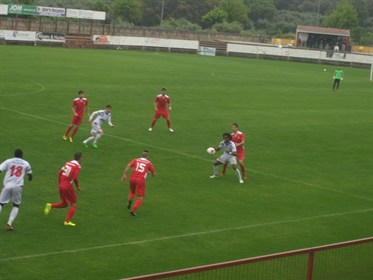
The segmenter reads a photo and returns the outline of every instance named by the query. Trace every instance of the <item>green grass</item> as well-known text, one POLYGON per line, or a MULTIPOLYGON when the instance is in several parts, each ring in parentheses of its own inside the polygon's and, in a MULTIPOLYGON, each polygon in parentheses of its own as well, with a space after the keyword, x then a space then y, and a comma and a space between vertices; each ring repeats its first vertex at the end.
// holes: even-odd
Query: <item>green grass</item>
MULTIPOLYGON (((0 46, 0 162, 12 156, 14 149, 20 147, 33 168, 34 181, 25 185, 22 206, 12 233, 0 230, 0 279, 116 279, 285 251, 373 236, 373 178, 372 174, 373 152, 373 84, 368 81, 369 69, 344 68, 345 78, 338 92, 331 92, 333 67, 324 65, 225 57, 206 57, 194 55, 127 51, 114 51, 8 46, 0 46), (107 103, 112 104, 115 128, 103 127, 105 134, 100 141, 98 150, 81 148, 80 142, 89 136, 89 122, 83 123, 73 144, 63 141, 62 136, 71 118, 70 104, 79 89, 85 90, 91 111, 104 108, 107 103), (246 163, 249 179, 241 186, 230 169, 222 179, 210 180, 213 156, 206 154, 206 147, 217 145, 223 132, 230 131, 231 122, 237 122, 246 136, 246 163), (74 221, 79 225, 75 228, 66 228, 62 225, 67 210, 54 210, 46 218, 42 212, 45 203, 58 201, 57 174, 59 169, 78 150, 84 152, 80 177, 82 191, 78 195, 78 208, 74 221), (129 184, 121 185, 120 178, 126 164, 144 149, 149 149, 158 177, 148 179, 146 198, 136 218, 129 216, 125 205, 129 184), (162 87, 166 87, 173 103, 172 121, 175 133, 169 134, 164 120, 160 119, 152 133, 147 132, 153 113, 153 99, 162 87)), ((11 206, 7 204, 0 215, 1 228, 5 225, 11 206)))

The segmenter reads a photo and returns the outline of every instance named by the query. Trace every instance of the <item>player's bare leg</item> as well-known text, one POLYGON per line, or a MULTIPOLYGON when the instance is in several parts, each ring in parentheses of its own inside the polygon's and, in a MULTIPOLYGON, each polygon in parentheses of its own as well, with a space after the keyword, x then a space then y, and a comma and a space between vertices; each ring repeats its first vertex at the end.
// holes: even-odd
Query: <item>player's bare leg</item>
POLYGON ((153 119, 150 126, 148 130, 151 131, 152 131, 153 127, 155 123, 155 120, 153 119))
POLYGON ((147 130, 152 131, 153 128, 156 122, 159 118, 160 116, 156 117, 155 116, 152 120, 150 127, 150 128, 147 130))
POLYGON ((221 171, 220 176, 224 176, 226 171, 227 165, 227 164, 226 162, 223 166, 222 173, 221 171))
POLYGON ((170 132, 174 132, 174 131, 171 127, 171 123, 169 119, 166 119, 167 123, 168 129, 170 132))

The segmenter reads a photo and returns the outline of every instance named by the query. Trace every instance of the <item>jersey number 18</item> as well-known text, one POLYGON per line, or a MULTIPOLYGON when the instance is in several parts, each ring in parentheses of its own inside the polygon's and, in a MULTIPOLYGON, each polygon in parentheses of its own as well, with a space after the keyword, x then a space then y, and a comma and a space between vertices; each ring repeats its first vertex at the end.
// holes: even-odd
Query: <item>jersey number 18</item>
POLYGON ((10 177, 11 176, 13 176, 20 177, 22 174, 23 167, 21 166, 12 165, 10 169, 11 169, 10 177))

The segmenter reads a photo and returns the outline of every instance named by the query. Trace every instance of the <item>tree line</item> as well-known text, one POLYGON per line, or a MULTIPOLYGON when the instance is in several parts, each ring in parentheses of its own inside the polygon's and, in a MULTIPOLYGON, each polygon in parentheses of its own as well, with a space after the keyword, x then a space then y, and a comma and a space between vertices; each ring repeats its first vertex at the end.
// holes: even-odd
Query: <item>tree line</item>
POLYGON ((0 3, 15 3, 57 7, 85 9, 107 12, 107 22, 120 25, 154 27, 161 28, 190 30, 212 32, 222 32, 237 33, 258 36, 256 35, 287 37, 294 38, 297 25, 306 25, 350 29, 352 40, 358 44, 373 45, 373 0, 82 0, 78 1, 74 0, 0 0, 0 3))

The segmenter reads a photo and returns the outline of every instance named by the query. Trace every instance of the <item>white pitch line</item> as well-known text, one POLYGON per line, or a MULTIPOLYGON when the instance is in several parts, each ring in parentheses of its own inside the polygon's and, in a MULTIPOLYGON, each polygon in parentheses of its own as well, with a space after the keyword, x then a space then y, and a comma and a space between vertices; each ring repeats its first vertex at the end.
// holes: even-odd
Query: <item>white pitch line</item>
MULTIPOLYGON (((346 195, 360 199, 366 200, 369 201, 373 201, 373 199, 353 194, 335 189, 332 188, 319 186, 314 184, 301 181, 292 179, 285 177, 280 176, 251 169, 244 169, 252 173, 254 173, 283 180, 283 181, 294 182, 292 183, 302 184, 307 186, 324 190, 327 190, 346 195)), ((134 140, 113 135, 105 134, 113 138, 130 142, 137 144, 145 145, 149 147, 174 153, 192 158, 201 160, 209 162, 211 162, 211 159, 207 159, 202 157, 197 156, 181 152, 160 147, 149 144, 139 142, 134 140)))
POLYGON ((96 246, 77 249, 65 250, 46 253, 5 258, 1 258, 0 261, 1 262, 20 260, 53 256, 66 254, 77 253, 94 250, 134 245, 138 245, 142 244, 155 242, 160 241, 166 241, 171 240, 211 234, 227 232, 232 231, 236 231, 261 227, 271 226, 283 224, 305 222, 305 221, 314 220, 325 218, 348 215, 350 214, 365 213, 373 211, 373 208, 364 209, 346 212, 334 213, 295 219, 256 224, 247 225, 228 228, 224 228, 207 231, 198 232, 167 236, 151 239, 132 241, 122 243, 110 244, 96 246))
MULTIPOLYGON (((366 197, 353 194, 336 189, 328 187, 319 186, 314 184, 292 179, 272 174, 251 169, 245 169, 252 173, 258 174, 294 183, 305 185, 314 188, 331 191, 341 194, 368 201, 373 201, 373 199, 366 197)), ((161 147, 146 143, 140 142, 132 139, 104 133, 109 137, 136 144, 160 150, 165 151, 184 156, 191 158, 196 159, 202 160, 207 162, 211 162, 211 159, 208 159, 190 154, 182 152, 161 147)), ((3 110, 23 115, 50 122, 66 126, 67 124, 62 122, 27 113, 22 112, 3 107, 0 107, 1 110, 3 110)), ((90 131, 89 129, 81 128, 81 130, 90 131)))
POLYGON ((327 190, 342 194, 346 195, 360 199, 364 200, 371 201, 373 202, 373 199, 371 198, 366 197, 353 194, 335 189, 328 187, 319 186, 314 184, 301 181, 288 178, 279 176, 272 174, 259 171, 252 170, 248 170, 251 171, 253 173, 261 174, 262 175, 271 177, 295 183, 302 184, 307 186, 324 190, 327 190))
MULTIPOLYGON (((42 84, 40 83, 35 81, 31 81, 32 83, 37 84, 40 88, 36 90, 30 92, 18 93, 10 94, 12 93, 5 94, 1 94, 0 97, 6 96, 6 97, 10 96, 8 97, 16 96, 25 95, 29 95, 39 93, 45 90, 47 88, 42 84)), ((28 81, 30 80, 25 80, 28 81)))

